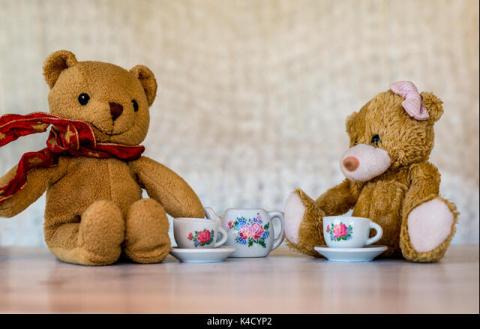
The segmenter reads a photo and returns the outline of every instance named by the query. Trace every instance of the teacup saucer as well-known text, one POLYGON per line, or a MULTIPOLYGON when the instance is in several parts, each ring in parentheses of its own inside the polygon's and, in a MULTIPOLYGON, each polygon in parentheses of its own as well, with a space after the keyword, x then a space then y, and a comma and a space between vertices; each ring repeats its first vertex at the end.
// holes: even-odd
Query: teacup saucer
POLYGON ((331 248, 324 246, 318 246, 314 248, 316 251, 325 257, 330 261, 343 262, 366 262, 371 261, 388 249, 386 246, 376 246, 366 246, 362 248, 331 248))
POLYGON ((231 247, 223 246, 225 247, 211 248, 199 248, 195 249, 185 248, 172 248, 171 254, 176 258, 182 262, 187 263, 211 263, 222 262, 235 251, 235 247, 231 247))

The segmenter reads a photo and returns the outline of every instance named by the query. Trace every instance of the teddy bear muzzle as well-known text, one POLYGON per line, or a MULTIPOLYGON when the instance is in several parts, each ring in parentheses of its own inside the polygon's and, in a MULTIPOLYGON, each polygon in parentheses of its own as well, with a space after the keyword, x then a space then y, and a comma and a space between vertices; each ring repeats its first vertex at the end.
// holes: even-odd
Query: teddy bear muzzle
POLYGON ((341 169, 346 178, 355 181, 360 181, 362 182, 367 181, 383 173, 390 167, 391 161, 390 157, 385 150, 365 144, 359 144, 347 150, 341 159, 340 164, 341 169))

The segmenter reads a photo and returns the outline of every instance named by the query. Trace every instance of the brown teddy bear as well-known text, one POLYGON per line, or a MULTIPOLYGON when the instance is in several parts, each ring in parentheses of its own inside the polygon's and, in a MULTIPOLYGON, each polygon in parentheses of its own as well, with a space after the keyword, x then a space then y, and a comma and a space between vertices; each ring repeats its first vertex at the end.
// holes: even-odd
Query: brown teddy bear
POLYGON ((27 115, 6 115, 0 118, 0 147, 24 135, 44 131, 52 125, 45 150, 25 154, 17 165, 0 179, 0 216, 11 217, 21 212, 47 191, 44 231, 47 246, 59 259, 66 262, 87 265, 103 265, 115 263, 123 253, 136 263, 160 263, 171 250, 166 212, 175 217, 204 217, 203 207, 198 197, 184 180, 168 168, 140 154, 145 150, 140 144, 146 136, 149 128, 149 109, 156 96, 157 84, 153 73, 146 66, 138 65, 128 71, 113 64, 92 61, 78 62, 74 54, 65 50, 52 53, 46 60, 44 67, 44 76, 50 88, 49 98, 50 114, 38 113, 27 115), (142 199, 142 189, 146 190, 150 198, 142 199))
POLYGON ((287 199, 285 210, 286 232, 287 243, 293 248, 309 255, 318 256, 313 247, 325 244, 323 234, 322 216, 341 215, 353 208, 353 216, 370 218, 382 227, 384 234, 379 244, 388 246, 385 256, 403 255, 408 260, 419 262, 429 262, 436 261, 443 257, 454 234, 458 214, 454 204, 439 196, 440 174, 437 168, 428 161, 434 139, 434 123, 439 120, 443 112, 442 101, 433 94, 428 92, 419 93, 412 82, 402 81, 392 84, 390 90, 380 93, 347 119, 346 126, 350 139, 350 147, 340 160, 341 169, 346 178, 342 183, 330 189, 314 201, 298 188, 287 199))

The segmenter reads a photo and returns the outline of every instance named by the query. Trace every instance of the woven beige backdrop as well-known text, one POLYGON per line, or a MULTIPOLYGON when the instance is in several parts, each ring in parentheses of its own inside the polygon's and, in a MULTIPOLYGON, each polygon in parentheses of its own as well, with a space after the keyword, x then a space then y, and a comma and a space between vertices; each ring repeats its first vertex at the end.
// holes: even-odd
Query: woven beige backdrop
MULTIPOLYGON (((220 212, 229 207, 263 207, 267 209, 281 209, 288 194, 294 187, 301 186, 314 197, 342 179, 337 160, 348 144, 344 126, 345 117, 395 80, 412 79, 421 90, 433 91, 445 101, 445 114, 436 127, 436 144, 431 159, 443 172, 442 193, 456 202, 461 212, 456 242, 478 243, 479 226, 478 99, 478 1, 446 1, 440 0, 356 1, 120 1, 0 0, 0 113, 46 111, 48 90, 42 76, 42 62, 50 52, 64 48, 74 51, 80 60, 91 59, 112 62, 127 68, 139 63, 147 65, 155 72, 159 83, 158 97, 152 109, 151 131, 145 143, 148 155, 171 167, 186 178, 198 193, 205 205, 211 205, 220 212)), ((43 198, 15 219, 0 219, 0 245, 42 245, 42 218, 45 199, 43 198)), ((22 139, 0 150, 0 169, 2 173, 15 164, 23 152, 42 148, 46 135, 22 139)))

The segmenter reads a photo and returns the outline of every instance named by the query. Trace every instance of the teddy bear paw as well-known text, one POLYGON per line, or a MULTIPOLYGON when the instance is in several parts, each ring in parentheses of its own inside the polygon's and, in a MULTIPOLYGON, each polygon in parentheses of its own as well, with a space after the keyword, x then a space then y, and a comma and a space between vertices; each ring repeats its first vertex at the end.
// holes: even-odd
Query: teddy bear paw
POLYGON ((445 202, 438 198, 428 201, 418 206, 411 211, 408 217, 408 231, 411 244, 414 249, 418 252, 427 252, 436 248, 449 237, 452 231, 452 225, 454 221, 454 215, 445 202))
POLYGON ((299 229, 305 214, 305 208, 304 204, 297 191, 290 194, 286 202, 284 213, 285 219, 285 235, 287 240, 297 245, 299 241, 299 229))

